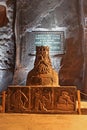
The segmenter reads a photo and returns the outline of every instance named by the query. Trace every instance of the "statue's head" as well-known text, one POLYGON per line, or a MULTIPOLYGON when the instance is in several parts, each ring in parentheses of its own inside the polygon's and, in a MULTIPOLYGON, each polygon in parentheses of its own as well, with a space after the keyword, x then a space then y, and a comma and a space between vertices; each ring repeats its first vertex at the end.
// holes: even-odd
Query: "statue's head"
POLYGON ((36 49, 36 57, 34 65, 37 70, 40 71, 41 71, 41 74, 43 69, 44 74, 45 72, 46 74, 49 69, 49 66, 51 66, 51 62, 49 56, 49 47, 47 46, 37 46, 36 49))
POLYGON ((36 55, 39 56, 37 55, 48 56, 49 54, 49 47, 47 46, 36 46, 36 55))

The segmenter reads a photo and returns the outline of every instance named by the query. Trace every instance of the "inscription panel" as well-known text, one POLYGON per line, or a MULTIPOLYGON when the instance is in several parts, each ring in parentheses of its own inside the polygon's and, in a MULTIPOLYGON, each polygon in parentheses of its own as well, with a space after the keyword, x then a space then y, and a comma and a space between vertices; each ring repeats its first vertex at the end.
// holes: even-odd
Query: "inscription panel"
POLYGON ((51 55, 56 54, 63 54, 64 52, 64 48, 65 50, 64 45, 64 32, 60 31, 59 32, 49 31, 43 32, 35 31, 37 32, 33 32, 29 33, 29 41, 30 47, 29 51, 31 54, 35 54, 36 50, 35 51, 37 45, 38 46, 49 46, 50 53, 51 55))

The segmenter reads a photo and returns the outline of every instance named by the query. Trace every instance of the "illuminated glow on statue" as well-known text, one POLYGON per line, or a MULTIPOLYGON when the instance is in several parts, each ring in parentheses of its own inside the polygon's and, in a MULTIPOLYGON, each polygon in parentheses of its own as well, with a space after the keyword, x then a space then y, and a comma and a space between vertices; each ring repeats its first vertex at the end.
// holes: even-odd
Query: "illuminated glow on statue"
POLYGON ((47 46, 37 46, 36 49, 36 57, 34 65, 34 67, 28 74, 27 78, 26 85, 41 85, 54 86, 58 86, 59 82, 58 78, 58 74, 52 67, 49 55, 49 47, 47 46))

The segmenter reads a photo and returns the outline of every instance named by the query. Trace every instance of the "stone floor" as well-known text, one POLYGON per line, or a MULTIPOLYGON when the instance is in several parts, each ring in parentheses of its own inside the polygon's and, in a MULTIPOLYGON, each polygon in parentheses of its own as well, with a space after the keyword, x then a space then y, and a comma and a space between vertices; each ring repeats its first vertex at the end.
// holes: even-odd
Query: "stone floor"
MULTIPOLYGON (((0 113, 0 130, 87 130, 87 102, 82 101, 81 103, 81 107, 82 115, 74 114, 75 115, 64 114, 66 115, 56 114, 16 114, 8 113, 10 114, 6 113, 0 113)), ((77 109, 78 107, 78 102, 77 104, 77 109)))
POLYGON ((60 115, 56 114, 52 115, 47 114, 41 115, 43 114, 0 114, 0 130, 87 130, 87 116, 85 115, 60 115))

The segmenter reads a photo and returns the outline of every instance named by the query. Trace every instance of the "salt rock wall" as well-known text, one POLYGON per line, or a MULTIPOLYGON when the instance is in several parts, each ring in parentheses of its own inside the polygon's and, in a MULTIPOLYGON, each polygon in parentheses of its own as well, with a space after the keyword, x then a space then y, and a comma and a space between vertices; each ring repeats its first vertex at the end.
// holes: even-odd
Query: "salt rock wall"
POLYGON ((14 6, 14 2, 13 2, 9 0, 0 0, 0 91, 5 90, 7 89, 8 85, 12 84, 13 76, 14 69, 15 59, 15 50, 14 37, 13 26, 13 22, 14 6))
POLYGON ((62 30, 63 32, 65 29, 65 54, 62 56, 55 56, 51 57, 51 59, 53 66, 59 74, 60 80, 60 85, 75 85, 79 87, 79 89, 82 85, 83 75, 83 59, 82 44, 82 40, 83 30, 81 24, 81 17, 80 13, 81 13, 79 1, 77 0, 29 0, 19 0, 17 1, 16 14, 16 52, 16 68, 14 78, 14 84, 19 84, 24 85, 26 81, 26 78, 27 74, 33 67, 35 56, 31 55, 29 55, 29 46, 30 48, 29 37, 31 32, 36 30, 43 31, 51 31, 53 30, 58 31, 62 30))

